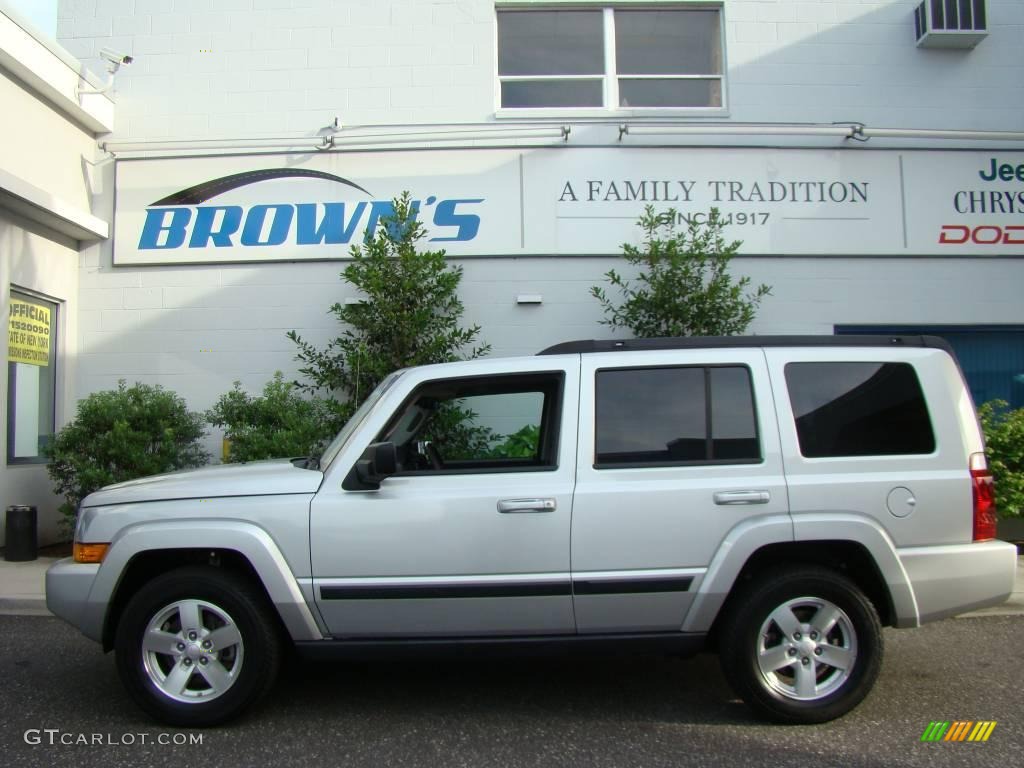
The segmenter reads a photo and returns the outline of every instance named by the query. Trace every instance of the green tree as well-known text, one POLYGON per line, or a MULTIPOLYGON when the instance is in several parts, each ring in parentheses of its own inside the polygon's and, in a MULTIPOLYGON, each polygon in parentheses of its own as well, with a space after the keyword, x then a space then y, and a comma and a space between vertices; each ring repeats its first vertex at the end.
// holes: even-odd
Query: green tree
POLYGON ((723 235, 724 223, 717 209, 712 208, 705 223, 698 223, 692 215, 685 227, 679 226, 679 214, 674 208, 657 214, 652 206, 647 206, 637 222, 643 233, 641 247, 623 244, 624 260, 639 271, 633 280, 626 279, 614 269, 605 273, 609 286, 621 295, 621 303, 614 302, 600 286, 591 287, 591 293, 600 303, 607 317, 601 322, 614 328, 627 328, 637 337, 690 336, 719 336, 741 334, 747 330, 762 299, 771 293, 770 287, 762 284, 748 291, 750 280, 747 276, 736 280, 728 273, 729 264, 741 245, 740 241, 727 242, 723 235))
POLYGON ((301 396, 293 383, 284 382, 282 372, 276 372, 272 380, 266 383, 261 396, 251 396, 242 389, 240 382, 235 381, 233 389, 220 397, 204 418, 212 425, 223 428, 230 445, 228 461, 241 462, 283 457, 318 456, 329 438, 340 429, 339 416, 329 402, 320 398, 307 399, 301 396))
POLYGON ((419 246, 426 236, 424 225, 416 219, 416 208, 407 192, 392 202, 393 214, 384 217, 368 242, 350 248, 351 263, 342 272, 341 277, 362 293, 363 301, 355 304, 336 303, 329 308, 342 326, 342 332, 321 349, 291 330, 287 335, 298 347, 296 359, 302 363, 300 371, 308 381, 298 385, 310 393, 324 393, 338 403, 339 412, 347 418, 388 374, 400 368, 479 357, 489 351, 489 345, 473 346, 479 334, 480 326, 461 327, 464 306, 457 295, 463 268, 447 264, 444 250, 419 250, 419 246))
POLYGON ((1010 410, 1004 400, 992 400, 979 407, 979 417, 985 437, 987 459, 994 478, 997 509, 1002 517, 1020 516, 1024 511, 1024 408, 1010 410))
POLYGON ((64 497, 64 502, 60 507, 68 533, 73 529, 78 505, 84 497, 103 486, 136 478, 204 465, 210 457, 198 444, 204 433, 204 424, 201 415, 188 411, 184 400, 170 390, 137 383, 130 387, 121 379, 117 390, 95 392, 79 402, 75 419, 61 429, 45 452, 50 461, 48 471, 56 493, 64 497))

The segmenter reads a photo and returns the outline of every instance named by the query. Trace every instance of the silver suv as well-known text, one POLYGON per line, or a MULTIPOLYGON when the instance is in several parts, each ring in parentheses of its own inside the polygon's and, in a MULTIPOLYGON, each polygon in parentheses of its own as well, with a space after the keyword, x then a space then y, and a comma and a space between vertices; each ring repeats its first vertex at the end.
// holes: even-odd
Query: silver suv
POLYGON ((1005 600, 1013 588, 1016 548, 994 540, 995 512, 981 436, 969 393, 947 344, 932 337, 738 337, 566 343, 530 358, 488 359, 396 371, 371 395, 321 457, 220 466, 127 482, 97 491, 81 503, 73 558, 58 562, 46 574, 49 609, 116 654, 118 671, 140 707, 161 721, 184 726, 213 725, 235 716, 271 689, 285 644, 315 659, 476 646, 576 648, 610 644, 685 654, 717 647, 725 675, 741 697, 759 714, 784 723, 823 722, 848 712, 867 695, 880 669, 884 626, 909 627, 1005 600))

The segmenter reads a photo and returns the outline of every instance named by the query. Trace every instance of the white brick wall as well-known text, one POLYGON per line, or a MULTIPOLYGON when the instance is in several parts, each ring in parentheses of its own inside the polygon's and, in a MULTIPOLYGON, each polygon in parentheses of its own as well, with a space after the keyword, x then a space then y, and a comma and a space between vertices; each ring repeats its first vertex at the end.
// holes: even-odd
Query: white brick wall
MULTIPOLYGON (((488 121, 495 117, 494 0, 61 0, 59 34, 63 44, 101 73, 96 54, 101 45, 132 53, 138 59, 117 76, 117 139, 244 137, 295 132, 312 135, 338 115, 345 125, 488 121)), ((788 0, 725 0, 729 120, 748 122, 857 120, 880 127, 1024 129, 1024 66, 1019 52, 1024 35, 1024 1, 988 0, 989 37, 971 52, 922 50, 914 46, 912 12, 917 0, 792 2, 788 0)), ((337 331, 326 307, 353 292, 338 279, 341 264, 311 263, 113 270, 109 245, 82 257, 80 394, 114 385, 121 377, 161 383, 187 396, 193 408, 206 408, 237 379, 257 391, 277 368, 295 374, 294 349, 283 334, 292 329, 321 344, 337 331)), ((834 323, 1023 323, 1018 288, 1024 284, 1023 260, 744 259, 735 261, 737 271, 775 286, 753 330, 763 333, 829 333, 834 323)), ((558 341, 607 335, 597 303, 587 293, 616 262, 609 259, 527 259, 463 260, 466 322, 484 325, 482 337, 500 354, 529 354, 558 341), (542 306, 515 306, 517 293, 541 293, 542 306)), ((110 196, 98 200, 109 216, 110 196)), ((104 189, 114 188, 108 167, 104 189)))
MULTIPOLYGON (((492 0, 381 0, 372 4, 355 0, 110 0, 60 0, 60 41, 102 73, 96 52, 103 45, 131 52, 138 60, 118 76, 119 137, 138 138, 236 136, 243 130, 219 116, 236 113, 243 92, 262 113, 285 113, 285 117, 245 120, 248 133, 270 133, 283 128, 311 133, 339 113, 346 124, 489 120, 494 112, 494 28, 492 0), (195 91, 175 87, 178 79, 208 74, 208 85, 195 91), (168 120, 172 116, 203 115, 199 120, 168 120), (306 108, 314 113, 293 119, 287 115, 306 108), (194 136, 179 135, 184 126, 196 131, 194 136), (479 86, 453 90, 452 84, 479 86)), ((988 0, 989 38, 971 52, 921 50, 914 46, 912 12, 917 0, 792 2, 788 0, 725 0, 730 118, 742 121, 850 120, 885 126, 1014 129, 1024 124, 1019 45, 1024 36, 1024 4, 1017 0, 988 0), (825 95, 836 86, 858 89, 825 95)))

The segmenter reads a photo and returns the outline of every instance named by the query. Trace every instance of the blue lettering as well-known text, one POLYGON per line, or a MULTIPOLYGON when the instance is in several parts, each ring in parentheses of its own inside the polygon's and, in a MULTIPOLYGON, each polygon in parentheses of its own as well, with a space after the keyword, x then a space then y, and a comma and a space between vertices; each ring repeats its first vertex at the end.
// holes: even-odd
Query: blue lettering
MULTIPOLYGON (((371 242, 379 225, 387 225, 390 237, 400 238, 403 227, 410 227, 420 218, 421 200, 411 200, 409 220, 403 224, 394 220, 395 211, 391 200, 349 203, 347 216, 345 202, 255 205, 248 207, 233 205, 212 205, 148 208, 138 246, 139 250, 176 249, 187 243, 189 248, 275 246, 286 244, 293 232, 296 245, 334 245, 350 243, 366 217, 363 241, 371 242)), ((432 226, 442 230, 431 242, 466 242, 477 237, 481 223, 480 215, 460 212, 458 206, 485 202, 483 198, 440 200, 433 211, 432 226)), ((437 199, 432 196, 426 200, 429 207, 437 199)))
POLYGON ((216 247, 229 247, 233 246, 230 236, 237 231, 242 220, 242 208, 238 206, 201 206, 196 209, 197 213, 191 237, 189 241, 189 248, 205 248, 211 240, 216 247), (218 229, 214 230, 218 212, 224 212, 218 229))
POLYGON ((358 202, 346 226, 345 219, 345 202, 334 203, 324 203, 324 214, 318 223, 317 218, 318 203, 297 203, 297 245, 337 244, 348 244, 366 207, 366 202, 358 202))
POLYGON ((434 213, 433 220, 434 225, 438 227, 458 227, 458 231, 454 236, 446 237, 436 237, 430 238, 430 242, 462 242, 474 239, 478 233, 480 222, 480 216, 472 214, 457 214, 456 207, 461 203, 481 203, 484 199, 453 199, 441 201, 437 206, 434 213))
MULTIPOLYGON (((389 237, 397 240, 401 240, 402 234, 399 230, 399 222, 394 221, 395 211, 391 201, 372 201, 371 208, 364 236, 364 242, 368 243, 372 240, 381 219, 385 219, 389 237)), ((410 213, 409 222, 415 222, 419 209, 420 201, 414 199, 410 204, 410 213)))
POLYGON ((186 228, 191 218, 191 210, 187 208, 148 208, 146 212, 146 218, 138 246, 139 250, 148 249, 172 249, 180 247, 184 243, 187 232, 186 228), (167 234, 164 243, 160 242, 161 234, 167 234), (166 223, 167 214, 170 214, 170 223, 166 223))
POLYGON ((294 210, 291 205, 282 204, 278 205, 254 205, 247 214, 241 240, 242 246, 257 246, 280 245, 287 239, 291 226, 294 210), (266 240, 261 240, 261 236, 268 213, 272 216, 271 226, 266 240))

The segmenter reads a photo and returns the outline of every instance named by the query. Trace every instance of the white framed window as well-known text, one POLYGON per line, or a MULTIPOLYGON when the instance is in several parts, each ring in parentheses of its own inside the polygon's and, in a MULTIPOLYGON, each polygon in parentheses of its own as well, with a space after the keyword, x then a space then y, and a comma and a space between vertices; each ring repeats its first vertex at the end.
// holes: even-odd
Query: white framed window
POLYGON ((651 110, 678 110, 722 113, 725 106, 725 90, 722 11, 720 4, 664 3, 645 5, 570 4, 497 6, 498 109, 507 113, 558 110, 642 113, 651 110))

